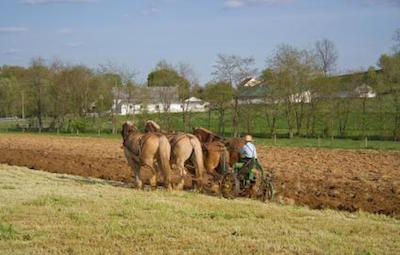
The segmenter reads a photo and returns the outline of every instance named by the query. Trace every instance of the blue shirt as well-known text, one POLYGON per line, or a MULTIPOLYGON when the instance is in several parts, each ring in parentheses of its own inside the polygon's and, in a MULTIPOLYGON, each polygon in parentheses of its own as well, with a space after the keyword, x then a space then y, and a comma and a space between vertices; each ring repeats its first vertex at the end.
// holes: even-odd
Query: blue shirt
POLYGON ((240 150, 240 153, 244 155, 244 157, 249 158, 253 158, 257 159, 257 155, 256 148, 251 142, 247 142, 240 150))

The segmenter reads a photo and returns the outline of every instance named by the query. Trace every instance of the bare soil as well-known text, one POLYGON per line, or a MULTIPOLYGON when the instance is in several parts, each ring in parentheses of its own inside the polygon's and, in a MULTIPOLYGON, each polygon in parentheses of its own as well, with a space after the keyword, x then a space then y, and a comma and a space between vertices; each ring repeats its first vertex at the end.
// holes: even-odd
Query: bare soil
MULTIPOLYGON (((400 216, 400 152, 394 151, 350 150, 306 148, 271 148, 259 147, 258 151, 259 157, 264 166, 272 173, 274 185, 279 199, 301 205, 306 205, 314 209, 332 208, 340 210, 353 211, 359 210, 396 216, 400 216)), ((52 172, 94 177, 125 182, 133 182, 133 174, 128 165, 121 148, 122 142, 118 140, 101 138, 64 137, 28 135, 0 134, 0 163, 5 163, 11 165, 25 166, 30 168, 52 172)), ((189 177, 186 181, 189 186, 191 182, 189 177)))

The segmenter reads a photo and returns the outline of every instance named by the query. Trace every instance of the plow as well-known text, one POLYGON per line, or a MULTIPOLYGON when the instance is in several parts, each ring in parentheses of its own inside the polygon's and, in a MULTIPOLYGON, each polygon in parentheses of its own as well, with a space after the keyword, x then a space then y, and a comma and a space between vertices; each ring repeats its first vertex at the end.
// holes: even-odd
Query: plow
POLYGON ((223 175, 220 186, 220 190, 221 194, 224 198, 233 199, 237 197, 246 197, 263 201, 271 200, 274 194, 274 190, 272 182, 269 174, 264 171, 263 167, 259 164, 257 160, 253 160, 253 162, 243 163, 235 163, 231 169, 224 175, 223 175))
POLYGON ((216 194, 228 199, 243 197, 265 201, 272 199, 274 190, 269 173, 265 170, 255 157, 250 160, 242 160, 239 150, 244 146, 244 142, 239 138, 225 139, 204 128, 194 129, 192 134, 184 133, 169 133, 161 130, 159 125, 153 121, 146 121, 145 133, 137 130, 131 122, 124 123, 122 134, 124 141, 123 145, 126 157, 136 177, 136 187, 141 188, 142 181, 140 175, 141 170, 146 168, 151 170, 150 184, 154 189, 157 182, 157 172, 163 172, 164 185, 168 189, 175 188, 179 190, 183 189, 184 179, 186 175, 190 173, 196 189, 216 194), (180 181, 174 185, 171 178, 172 171, 179 173, 180 181), (167 141, 168 147, 162 146, 167 141), (155 142, 150 142, 151 138, 155 142))
MULTIPOLYGON (((241 146, 241 141, 236 138, 229 139, 225 139, 204 128, 196 128, 193 132, 202 144, 204 159, 208 174, 214 178, 209 179, 208 183, 203 187, 207 190, 213 190, 213 192, 227 199, 234 199, 240 197, 245 197, 260 200, 264 202, 272 199, 274 194, 274 189, 270 172, 264 169, 256 158, 246 163, 239 162, 240 157, 238 146, 241 146), (217 164, 210 164, 210 158, 215 158, 216 154, 220 156, 217 164), (214 147, 218 148, 215 150, 211 149, 214 147), (217 190, 213 189, 213 187, 217 187, 217 190), (216 169, 209 169, 214 167, 216 169)), ((188 162, 185 167, 194 173, 194 166, 188 162)))

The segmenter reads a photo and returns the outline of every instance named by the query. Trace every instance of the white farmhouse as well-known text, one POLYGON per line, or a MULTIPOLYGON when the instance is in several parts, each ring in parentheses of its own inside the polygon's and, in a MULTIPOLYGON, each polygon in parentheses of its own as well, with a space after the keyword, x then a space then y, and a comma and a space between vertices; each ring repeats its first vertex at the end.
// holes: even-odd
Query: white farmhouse
POLYGON ((115 89, 113 91, 114 100, 113 105, 113 110, 122 115, 145 113, 158 113, 169 112, 176 113, 185 111, 190 112, 202 112, 206 111, 208 107, 208 103, 194 97, 184 100, 183 102, 179 100, 177 87, 143 87, 134 89, 131 93, 122 92, 115 89))
POLYGON ((374 98, 376 97, 376 93, 371 86, 365 85, 367 84, 363 84, 355 88, 355 92, 357 93, 360 98, 374 98))

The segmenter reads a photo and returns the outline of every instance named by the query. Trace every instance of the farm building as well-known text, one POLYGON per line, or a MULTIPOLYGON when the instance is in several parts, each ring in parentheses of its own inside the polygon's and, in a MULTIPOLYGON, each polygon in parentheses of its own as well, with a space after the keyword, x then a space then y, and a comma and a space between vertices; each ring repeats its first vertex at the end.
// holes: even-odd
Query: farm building
MULTIPOLYGON (((361 72, 359 73, 353 73, 331 77, 334 79, 338 79, 337 88, 334 96, 338 98, 367 98, 371 99, 376 97, 376 93, 373 88, 364 82, 367 72, 361 72)), ((240 83, 238 87, 240 88, 239 97, 239 104, 250 103, 256 104, 269 103, 276 103, 281 102, 285 99, 278 99, 271 101, 268 97, 269 93, 271 93, 271 89, 267 81, 259 80, 255 78, 247 78, 240 83)), ((300 93, 293 94, 289 98, 292 102, 299 103, 301 102, 306 103, 310 103, 313 97, 318 97, 319 95, 308 90, 305 90, 300 93)), ((375 71, 380 73, 380 70, 375 71)))
POLYGON ((197 98, 192 97, 183 101, 179 100, 177 87, 143 87, 139 88, 135 88, 131 93, 128 93, 114 89, 113 92, 114 100, 112 109, 122 115, 145 113, 155 113, 172 112, 174 113, 186 111, 191 112, 205 112, 209 104, 197 98))
MULTIPOLYGON (((266 81, 261 81, 254 78, 249 78, 245 80, 240 84, 239 100, 239 104, 251 103, 252 104, 275 103, 282 102, 284 99, 277 99, 272 101, 272 98, 268 97, 268 93, 271 93, 271 89, 266 81)), ((306 90, 301 93, 294 94, 290 96, 290 100, 297 103, 302 101, 308 104, 311 100, 311 95, 310 91, 306 90)))

